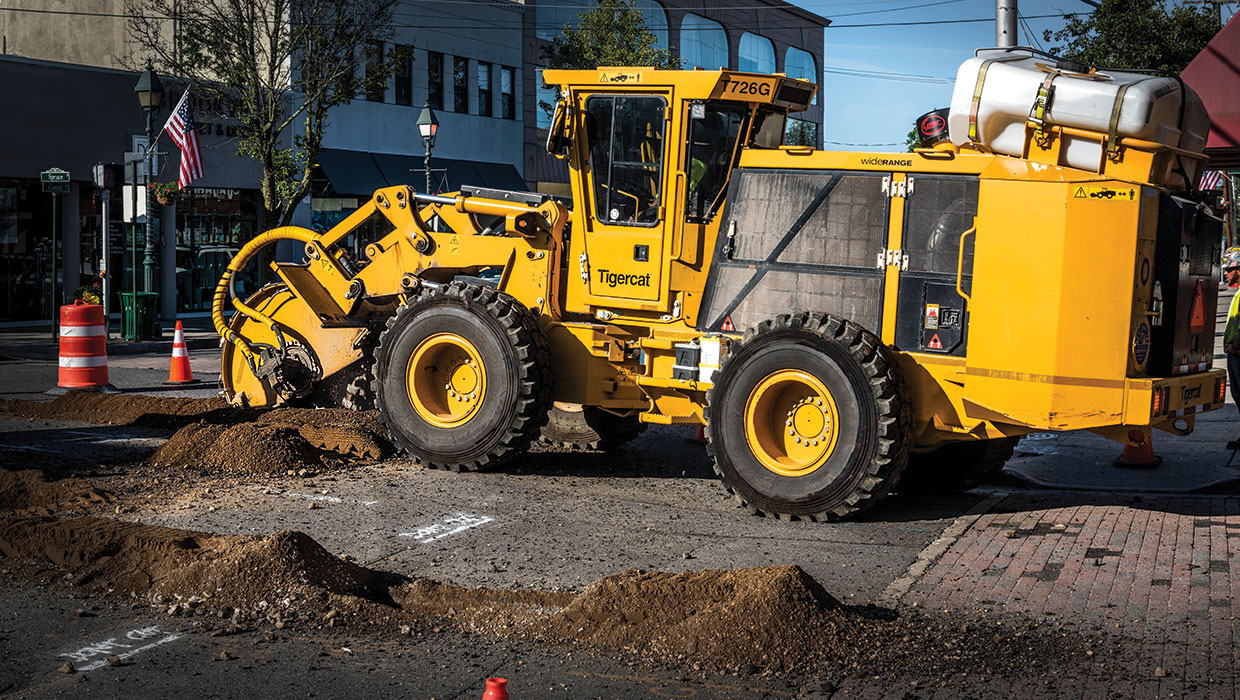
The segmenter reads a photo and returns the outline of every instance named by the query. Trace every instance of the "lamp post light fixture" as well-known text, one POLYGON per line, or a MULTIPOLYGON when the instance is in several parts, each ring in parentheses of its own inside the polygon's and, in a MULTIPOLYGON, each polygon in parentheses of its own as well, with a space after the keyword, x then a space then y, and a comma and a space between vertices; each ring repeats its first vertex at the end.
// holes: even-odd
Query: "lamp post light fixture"
MULTIPOLYGON (((154 150, 154 116, 160 105, 163 95, 163 85, 148 60, 134 90, 140 105, 145 112, 147 143, 145 158, 145 181, 148 188, 152 178, 152 157, 154 150)), ((153 227, 153 209, 148 190, 146 200, 145 244, 143 266, 143 290, 147 292, 154 291, 154 272, 156 248, 153 227)), ((136 309, 137 303, 136 295, 133 302, 136 309)))
POLYGON ((438 128, 438 121, 427 100, 416 122, 425 147, 426 194, 431 194, 432 184, 430 165, 430 159, 438 128))

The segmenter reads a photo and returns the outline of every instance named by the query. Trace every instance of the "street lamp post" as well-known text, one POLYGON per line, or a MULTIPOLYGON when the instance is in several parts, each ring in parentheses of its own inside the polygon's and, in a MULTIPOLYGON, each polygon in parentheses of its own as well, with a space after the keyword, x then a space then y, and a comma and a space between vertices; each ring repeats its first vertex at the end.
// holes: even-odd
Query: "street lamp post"
MULTIPOLYGON (((153 227, 153 209, 149 189, 152 178, 152 156, 155 148, 154 139, 154 116, 162 102, 163 90, 162 83, 148 60, 134 90, 140 105, 145 112, 146 120, 147 147, 145 157, 145 180, 148 188, 146 202, 145 244, 143 266, 143 290, 150 293, 154 288, 154 272, 156 248, 153 227)), ((137 304, 137 299, 135 295, 135 309, 137 304)))
POLYGON ((428 100, 424 106, 416 122, 425 147, 426 194, 431 194, 432 186, 432 179, 430 167, 430 159, 438 128, 438 121, 433 110, 429 106, 428 100))

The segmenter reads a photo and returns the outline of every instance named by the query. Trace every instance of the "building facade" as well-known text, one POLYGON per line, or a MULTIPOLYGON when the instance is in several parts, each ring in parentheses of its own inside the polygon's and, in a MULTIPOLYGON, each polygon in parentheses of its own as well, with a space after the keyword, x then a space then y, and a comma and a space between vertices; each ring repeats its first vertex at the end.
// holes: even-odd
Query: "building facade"
MULTIPOLYGON (((123 163, 125 154, 146 150, 145 121, 132 92, 144 53, 127 38, 123 0, 5 0, 0 6, 0 88, 7 97, 0 113, 0 323, 53 318, 56 308, 107 267, 115 293, 134 289, 134 238, 142 246, 143 232, 121 222, 122 203, 116 201, 108 227, 103 224, 101 194, 91 183, 91 167, 97 163, 123 163), (39 186, 39 172, 56 166, 71 172, 71 193, 59 196, 58 216, 52 217, 53 198, 39 186), (101 256, 105 229, 113 251, 108 261, 101 256)), ((440 126, 430 162, 431 190, 450 191, 469 185, 563 193, 568 171, 543 148, 548 117, 538 100, 555 101, 540 79, 541 48, 593 2, 589 0, 457 0, 402 0, 396 8, 387 37, 366 50, 395 58, 398 67, 385 86, 331 111, 312 190, 295 215, 294 224, 322 230, 343 219, 380 187, 403 183, 426 190, 425 152, 416 124, 425 104, 435 111, 440 126)), ((263 222, 257 162, 237 155, 236 124, 216 105, 194 99, 205 172, 173 206, 156 207, 161 313, 166 317, 208 309, 212 288, 227 262, 245 241, 274 222, 263 222)), ((826 19, 778 0, 760 0, 743 8, 679 0, 637 0, 653 32, 689 66, 779 72, 820 82, 826 19)), ((794 121, 790 140, 819 146, 822 109, 820 103, 794 121)), ((155 181, 175 181, 180 155, 165 137, 157 145, 155 181)), ((164 107, 155 119, 157 131, 185 88, 165 76, 164 107)))
MULTIPOLYGON (((126 153, 145 150, 145 120, 133 94, 144 53, 127 38, 123 0, 61 0, 51 7, 43 0, 6 0, 0 7, 0 87, 8 97, 0 116, 0 323, 50 319, 79 286, 96 282, 101 265, 109 270, 113 289, 112 310, 121 308, 116 293, 134 289, 134 239, 137 235, 138 289, 141 285, 144 225, 121 224, 122 203, 115 198, 110 224, 111 261, 102 260, 103 227, 101 193, 92 185, 91 170, 95 163, 122 163, 126 153), (59 196, 57 216, 53 216, 53 195, 41 192, 39 173, 54 166, 71 172, 71 193, 59 196)), ((383 91, 362 95, 330 112, 314 188, 295 213, 294 224, 325 229, 351 212, 378 188, 399 183, 425 189, 424 148, 415 123, 425 103, 434 109, 440 124, 430 166, 434 190, 452 190, 468 184, 522 189, 522 16, 526 7, 509 0, 468 0, 450 3, 404 0, 397 5, 388 38, 369 49, 396 57, 400 66, 383 91)), ((236 124, 216 105, 193 99, 205 172, 173 206, 156 207, 160 304, 163 317, 208 310, 215 280, 241 244, 273 223, 263 221, 257 162, 237 155, 236 124)), ((165 136, 157 145, 155 181, 175 181, 180 154, 165 136)), ((157 132, 185 88, 164 75, 165 101, 155 120, 157 132)))
MULTIPOLYGON (((749 4, 726 3, 713 5, 695 0, 635 0, 661 47, 668 48, 681 59, 683 68, 717 69, 722 67, 745 71, 785 74, 821 84, 825 28, 831 21, 781 0, 758 0, 749 4)), ((567 165, 545 153, 546 134, 551 115, 539 105, 555 103, 555 91, 543 84, 539 72, 546 66, 542 51, 560 32, 563 25, 575 25, 579 13, 596 5, 592 0, 528 0, 523 24, 524 54, 527 78, 524 84, 525 178, 530 190, 567 195, 567 165)), ((819 93, 810 109, 789 119, 787 141, 821 148, 822 97, 819 93)))

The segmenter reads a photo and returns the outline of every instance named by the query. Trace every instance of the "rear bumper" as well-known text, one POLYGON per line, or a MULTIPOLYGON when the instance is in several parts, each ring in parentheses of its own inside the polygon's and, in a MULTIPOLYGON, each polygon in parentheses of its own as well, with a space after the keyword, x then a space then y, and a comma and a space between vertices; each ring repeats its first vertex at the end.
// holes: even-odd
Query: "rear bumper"
POLYGON ((1173 422, 1186 417, 1220 408, 1224 405, 1227 388, 1227 375, 1224 369, 1215 369, 1193 374, 1168 377, 1128 379, 1125 384, 1125 424, 1133 426, 1156 425, 1173 422))

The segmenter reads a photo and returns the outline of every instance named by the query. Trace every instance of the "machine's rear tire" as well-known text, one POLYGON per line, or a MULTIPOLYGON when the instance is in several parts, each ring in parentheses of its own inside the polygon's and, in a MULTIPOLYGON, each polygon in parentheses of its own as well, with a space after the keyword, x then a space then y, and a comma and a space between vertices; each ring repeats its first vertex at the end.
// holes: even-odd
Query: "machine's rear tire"
POLYGON ((998 472, 1012 456, 1020 438, 1012 437, 976 441, 947 443, 931 452, 909 455, 909 464, 897 487, 901 492, 957 493, 976 487, 998 472))
POLYGON ((424 290, 389 319, 376 351, 372 389, 381 419, 394 442, 424 467, 470 471, 496 466, 527 448, 539 433, 551 404, 553 380, 549 345, 532 315, 512 297, 489 287, 454 282, 445 286, 424 290))
POLYGON ((729 347, 707 397, 707 447, 723 484, 750 512, 772 518, 811 520, 839 519, 860 512, 884 498, 905 467, 911 432, 911 413, 903 379, 891 353, 872 333, 849 321, 818 313, 802 313, 767 319, 729 347))
POLYGON ((605 451, 615 449, 634 439, 646 429, 646 425, 636 416, 618 416, 596 407, 556 403, 549 412, 547 424, 542 428, 542 441, 559 447, 605 451))

